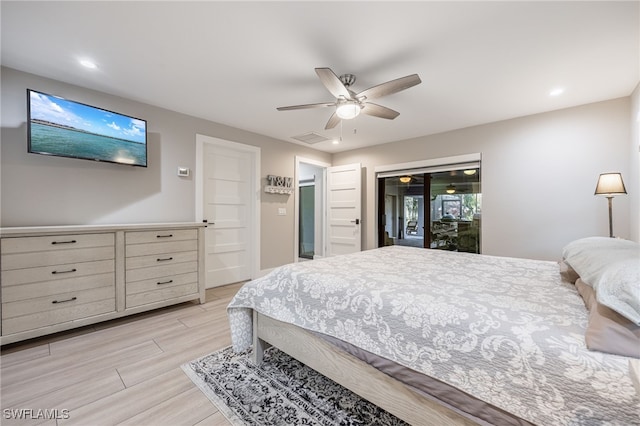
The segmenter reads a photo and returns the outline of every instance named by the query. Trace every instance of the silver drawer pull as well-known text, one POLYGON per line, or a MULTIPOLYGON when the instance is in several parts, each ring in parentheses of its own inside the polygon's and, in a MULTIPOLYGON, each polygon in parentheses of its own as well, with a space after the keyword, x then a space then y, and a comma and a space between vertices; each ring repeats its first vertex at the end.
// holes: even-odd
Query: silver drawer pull
POLYGON ((75 240, 70 240, 68 241, 55 241, 51 242, 52 245, 63 244, 73 244, 78 242, 75 240))
POLYGON ((74 267, 73 269, 61 271, 53 271, 50 273, 54 274, 57 274, 72 273, 77 271, 76 267, 75 269, 74 267))
POLYGON ((75 296, 71 298, 66 300, 59 300, 61 301, 56 300, 52 301, 52 304, 57 304, 62 303, 69 302, 77 300, 77 296, 76 298, 75 296))
POLYGON ((157 285, 169 284, 173 282, 173 280, 169 280, 167 281, 161 282, 157 282, 157 285))
POLYGON ((173 237, 173 234, 168 234, 164 235, 157 235, 157 238, 168 238, 173 237))
POLYGON ((166 258, 157 258, 157 261, 160 262, 165 261, 169 261, 173 260, 173 257, 170 257, 166 258))

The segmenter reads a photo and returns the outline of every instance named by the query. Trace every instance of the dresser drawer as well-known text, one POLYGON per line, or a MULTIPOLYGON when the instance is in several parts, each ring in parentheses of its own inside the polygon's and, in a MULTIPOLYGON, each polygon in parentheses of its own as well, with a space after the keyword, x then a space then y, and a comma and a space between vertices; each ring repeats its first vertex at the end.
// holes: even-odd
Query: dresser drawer
POLYGON ((80 249, 73 249, 46 251, 30 253, 2 254, 1 265, 2 271, 17 269, 32 268, 57 265, 68 265, 67 269, 61 266, 60 271, 71 269, 79 263, 101 260, 115 259, 115 250, 113 246, 107 247, 100 247, 80 249))
POLYGON ((169 277, 175 275, 193 272, 198 272, 198 264, 196 260, 192 262, 186 262, 173 264, 154 266, 155 267, 132 269, 126 271, 126 281, 127 285, 131 282, 143 280, 147 279, 169 277))
MULTIPOLYGON (((115 296, 108 299, 84 303, 79 299, 66 303, 62 303, 60 308, 53 310, 23 315, 2 320, 2 335, 4 336, 12 334, 60 324, 67 322, 99 315, 115 311, 115 296)), ((3 306, 3 315, 4 313, 4 304, 3 306)))
POLYGON ((50 236, 3 238, 1 242, 1 250, 3 254, 20 253, 29 253, 47 251, 54 251, 72 249, 80 249, 96 247, 114 246, 115 237, 113 233, 103 233, 101 234, 77 234, 50 236))
POLYGON ((128 270, 140 268, 150 267, 171 265, 184 262, 193 262, 198 260, 198 251, 188 251, 186 252, 177 252, 165 254, 129 257, 126 258, 126 269, 128 270))
POLYGON ((38 282, 8 286, 3 283, 2 290, 2 302, 5 303, 48 296, 55 296, 76 291, 80 291, 109 286, 115 291, 115 275, 112 268, 110 272, 102 273, 89 276, 83 276, 47 281, 38 282))
POLYGON ((126 295, 128 296, 140 293, 158 291, 167 288, 186 285, 194 283, 197 283, 198 277, 197 272, 192 272, 188 273, 180 274, 165 277, 148 279, 127 283, 126 290, 126 295))
POLYGON ((198 245, 197 240, 186 240, 182 241, 160 242, 141 244, 126 244, 126 258, 138 256, 152 255, 157 254, 168 254, 189 251, 197 251, 198 245))
POLYGON ((113 284, 108 286, 79 290, 79 289, 66 293, 56 294, 48 296, 32 298, 13 302, 2 303, 2 317, 3 321, 7 319, 54 311, 61 309, 109 299, 115 301, 113 284))
POLYGON ((153 231, 138 231, 126 232, 125 239, 126 244, 140 244, 175 241, 190 240, 197 240, 197 230, 195 229, 178 230, 172 229, 167 230, 153 231))
POLYGON ((174 265, 166 265, 147 268, 140 268, 127 271, 126 286, 126 299, 125 304, 127 309, 151 303, 177 298, 183 296, 195 294, 199 293, 198 280, 198 262, 185 262, 174 265))
POLYGON ((198 282, 192 282, 194 283, 173 286, 169 286, 169 282, 166 287, 161 287, 151 291, 133 294, 126 296, 126 307, 131 308, 156 302, 174 299, 179 297, 198 294, 198 282))
POLYGON ((6 287, 48 281, 56 281, 107 273, 113 274, 115 270, 115 259, 109 259, 103 260, 77 263, 20 269, 15 269, 2 271, 2 288, 6 287))

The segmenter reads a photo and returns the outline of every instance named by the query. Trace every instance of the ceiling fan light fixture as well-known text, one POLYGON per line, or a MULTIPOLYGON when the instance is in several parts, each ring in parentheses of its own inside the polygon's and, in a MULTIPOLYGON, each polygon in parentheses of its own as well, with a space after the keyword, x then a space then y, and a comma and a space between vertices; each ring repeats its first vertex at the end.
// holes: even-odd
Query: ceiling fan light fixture
POLYGON ((338 105, 336 109, 336 114, 342 119, 352 119, 356 117, 360 114, 361 110, 361 106, 357 102, 353 101, 348 101, 338 105))
POLYGON ((475 175, 477 171, 476 169, 468 169, 463 171, 464 174, 470 176, 475 175))
POLYGON ((403 176, 399 178, 399 179, 401 183, 407 183, 411 182, 411 179, 413 179, 409 176, 403 176))
POLYGON ((451 184, 446 187, 446 193, 450 194, 454 194, 456 191, 455 185, 451 184))

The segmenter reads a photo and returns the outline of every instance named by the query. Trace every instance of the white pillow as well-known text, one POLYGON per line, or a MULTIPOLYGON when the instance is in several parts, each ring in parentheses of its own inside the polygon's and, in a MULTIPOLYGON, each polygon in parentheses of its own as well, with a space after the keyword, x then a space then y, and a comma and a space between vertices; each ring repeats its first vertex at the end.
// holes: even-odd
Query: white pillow
POLYGON ((595 290, 597 301, 622 315, 637 325, 640 325, 640 244, 626 240, 602 237, 590 237, 570 242, 563 250, 563 258, 578 274, 583 281, 595 290))

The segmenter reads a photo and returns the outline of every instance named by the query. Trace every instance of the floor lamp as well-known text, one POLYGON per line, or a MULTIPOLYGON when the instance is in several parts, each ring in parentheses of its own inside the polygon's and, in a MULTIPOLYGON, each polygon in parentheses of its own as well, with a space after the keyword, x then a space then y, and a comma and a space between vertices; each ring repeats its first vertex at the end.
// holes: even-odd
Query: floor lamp
POLYGON ((612 222, 612 200, 614 195, 623 194, 627 194, 621 174, 622 173, 604 173, 599 176, 594 195, 604 195, 608 200, 609 226, 609 236, 613 239, 612 222))

